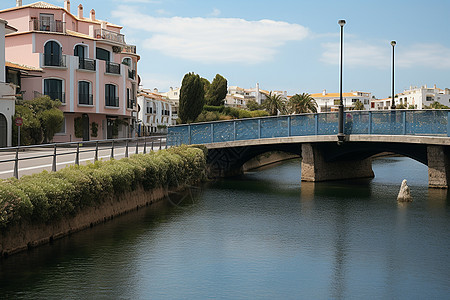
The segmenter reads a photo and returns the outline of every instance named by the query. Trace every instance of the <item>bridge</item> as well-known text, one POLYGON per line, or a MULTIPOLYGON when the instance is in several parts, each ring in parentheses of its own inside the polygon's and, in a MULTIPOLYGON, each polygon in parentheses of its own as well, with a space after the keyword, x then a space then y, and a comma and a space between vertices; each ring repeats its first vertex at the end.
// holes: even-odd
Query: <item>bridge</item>
POLYGON ((199 123, 169 127, 168 141, 169 145, 190 144, 204 144, 209 150, 208 157, 209 173, 213 176, 229 176, 242 172, 242 165, 250 159, 260 154, 271 151, 281 151, 302 155, 301 181, 323 181, 373 177, 372 156, 387 152, 409 157, 428 166, 429 174, 429 187, 448 188, 450 180, 450 110, 391 110, 389 111, 346 111, 344 118, 344 131, 345 137, 343 142, 338 140, 338 112, 280 116, 199 123))

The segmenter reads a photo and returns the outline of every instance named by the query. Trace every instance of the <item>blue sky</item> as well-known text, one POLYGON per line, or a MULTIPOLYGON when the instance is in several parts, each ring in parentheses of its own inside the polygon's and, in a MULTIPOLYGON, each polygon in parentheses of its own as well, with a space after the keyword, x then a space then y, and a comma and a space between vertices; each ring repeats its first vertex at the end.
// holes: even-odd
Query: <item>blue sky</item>
MULTIPOLYGON (((396 64, 395 91, 400 92, 412 86, 437 84, 440 88, 450 88, 450 16, 450 0, 432 0, 426 1, 408 0, 337 0, 302 1, 298 0, 231 0, 223 1, 189 0, 97 0, 71 1, 71 8, 75 15, 78 4, 83 4, 86 16, 91 8, 95 9, 97 18, 124 26, 127 43, 136 45, 141 58, 138 69, 144 87, 165 91, 171 86, 179 86, 185 73, 194 72, 211 81, 218 72, 227 79, 229 85, 237 85, 245 88, 254 87, 258 81, 261 88, 268 90, 286 90, 289 95, 305 92, 318 93, 325 89, 329 92, 339 92, 339 19, 345 19, 347 23, 344 28, 344 91, 356 90, 370 92, 378 98, 387 98, 391 90, 391 40, 397 40, 395 51, 396 64)), ((0 9, 15 6, 15 0, 1 0, 0 9)), ((63 6, 63 0, 49 0, 45 2, 63 6)), ((23 5, 35 2, 24 0, 23 5)))

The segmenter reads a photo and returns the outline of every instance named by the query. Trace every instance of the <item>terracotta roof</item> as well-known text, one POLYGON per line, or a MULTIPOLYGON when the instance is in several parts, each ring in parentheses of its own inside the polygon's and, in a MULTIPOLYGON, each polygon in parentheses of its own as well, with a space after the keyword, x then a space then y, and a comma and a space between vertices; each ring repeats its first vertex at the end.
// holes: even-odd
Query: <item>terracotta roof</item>
MULTIPOLYGON (((75 15, 68 11, 63 7, 61 7, 41 1, 33 3, 26 5, 18 6, 2 10, 0 11, 3 12, 10 11, 24 8, 28 8, 49 9, 56 9, 54 10, 60 9, 70 14, 76 19, 82 21, 90 22, 92 23, 101 24, 102 20, 97 20, 93 21, 88 18, 82 17, 84 18, 79 18, 75 15)), ((107 22, 108 26, 110 26, 115 27, 120 29, 124 27, 117 25, 107 22)))
POLYGON ((66 34, 77 37, 84 38, 92 40, 94 40, 96 39, 90 36, 79 32, 68 30, 66 30, 66 34))
POLYGON ((8 67, 22 70, 27 71, 33 71, 42 72, 44 71, 40 68, 38 68, 30 66, 23 65, 11 62, 6 61, 5 64, 6 67, 8 67))

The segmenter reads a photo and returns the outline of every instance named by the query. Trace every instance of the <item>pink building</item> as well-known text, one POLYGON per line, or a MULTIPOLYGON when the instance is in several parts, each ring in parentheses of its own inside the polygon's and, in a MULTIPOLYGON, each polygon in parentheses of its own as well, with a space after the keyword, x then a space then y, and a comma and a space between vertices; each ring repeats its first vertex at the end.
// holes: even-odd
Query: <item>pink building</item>
POLYGON ((122 27, 108 22, 96 20, 95 11, 91 10, 88 17, 83 16, 83 8, 81 3, 78 7, 77 15, 72 14, 69 0, 64 0, 64 8, 43 2, 23 5, 21 0, 17 0, 17 7, 0 11, 0 18, 5 20, 19 31, 6 35, 5 48, 6 61, 26 66, 31 75, 21 79, 20 86, 24 99, 29 100, 44 94, 61 101, 65 118, 63 128, 54 138, 54 142, 130 137, 134 136, 134 131, 136 112, 136 98, 138 82, 137 63, 140 58, 136 53, 136 47, 126 44, 124 36, 120 32, 122 27))

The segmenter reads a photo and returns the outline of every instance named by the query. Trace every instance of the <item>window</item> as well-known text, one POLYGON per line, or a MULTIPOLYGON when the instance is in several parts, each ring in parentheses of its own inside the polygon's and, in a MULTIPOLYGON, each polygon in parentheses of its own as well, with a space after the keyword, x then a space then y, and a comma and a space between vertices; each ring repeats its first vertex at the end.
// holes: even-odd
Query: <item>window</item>
POLYGON ((63 62, 62 56, 61 49, 60 45, 56 42, 54 41, 50 41, 45 44, 44 51, 44 65, 47 66, 66 66, 63 62))
POLYGON ((44 79, 44 94, 49 96, 51 99, 55 100, 59 100, 63 103, 65 103, 65 96, 63 90, 63 81, 59 79, 44 79))
POLYGON ((91 93, 91 86, 90 82, 86 81, 79 81, 78 84, 78 96, 79 102, 77 103, 84 105, 93 105, 93 96, 91 93))
POLYGON ((122 62, 122 64, 127 65, 129 67, 133 66, 132 65, 131 60, 130 58, 124 58, 122 62))
POLYGON ((66 118, 64 114, 64 117, 61 127, 60 131, 55 134, 65 134, 66 132, 66 118))
POLYGON ((433 101, 433 97, 431 96, 426 96, 426 101, 433 101))
POLYGON ((76 45, 74 49, 74 55, 79 57, 80 59, 80 60, 85 58, 85 47, 81 45, 76 45))
POLYGON ((110 52, 104 49, 100 48, 96 48, 96 57, 97 59, 109 62, 110 60, 110 52))
POLYGON ((111 84, 106 84, 105 87, 105 106, 115 107, 119 107, 119 99, 120 98, 116 97, 117 93, 117 88, 115 85, 111 84))

